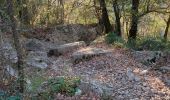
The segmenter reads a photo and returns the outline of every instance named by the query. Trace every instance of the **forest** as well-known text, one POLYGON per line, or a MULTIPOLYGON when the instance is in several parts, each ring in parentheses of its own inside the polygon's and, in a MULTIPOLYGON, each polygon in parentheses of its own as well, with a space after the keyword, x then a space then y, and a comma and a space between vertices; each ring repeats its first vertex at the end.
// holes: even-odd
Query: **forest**
POLYGON ((0 0, 0 100, 170 100, 170 0, 0 0))

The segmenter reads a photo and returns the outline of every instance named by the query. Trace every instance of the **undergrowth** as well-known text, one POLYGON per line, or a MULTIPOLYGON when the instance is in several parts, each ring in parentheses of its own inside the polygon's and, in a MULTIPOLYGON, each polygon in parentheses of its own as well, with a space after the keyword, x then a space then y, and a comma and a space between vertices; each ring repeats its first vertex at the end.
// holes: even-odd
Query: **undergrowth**
POLYGON ((123 48, 128 48, 139 51, 143 50, 158 51, 170 51, 170 41, 166 41, 164 40, 160 37, 149 37, 137 38, 133 43, 129 43, 124 40, 120 37, 118 37, 115 33, 111 32, 113 33, 109 33, 106 37, 106 42, 109 44, 113 44, 114 47, 123 48))
POLYGON ((56 77, 58 78, 53 78, 46 81, 46 83, 45 87, 41 87, 46 89, 43 90, 45 91, 40 91, 40 93, 34 97, 32 98, 35 100, 40 99, 44 99, 51 100, 55 94, 59 93, 62 94, 69 96, 74 96, 75 94, 78 89, 78 84, 80 84, 80 79, 76 77, 56 77))

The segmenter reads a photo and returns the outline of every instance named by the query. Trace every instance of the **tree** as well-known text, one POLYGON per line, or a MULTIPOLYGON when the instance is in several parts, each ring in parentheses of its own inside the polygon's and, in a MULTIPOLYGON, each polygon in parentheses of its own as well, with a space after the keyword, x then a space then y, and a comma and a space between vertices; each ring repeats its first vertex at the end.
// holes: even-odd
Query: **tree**
POLYGON ((139 2, 141 0, 132 0, 132 4, 131 13, 132 17, 131 22, 131 27, 129 31, 129 34, 128 39, 130 40, 131 39, 135 40, 137 35, 138 27, 138 18, 139 20, 138 16, 138 12, 139 2))
POLYGON ((30 24, 30 19, 29 12, 27 6, 27 0, 17 0, 17 3, 19 11, 18 12, 19 18, 21 22, 21 24, 28 25, 30 24))
POLYGON ((118 2, 117 0, 112 0, 113 2, 114 14, 115 14, 116 22, 116 32, 117 36, 121 36, 121 28, 120 15, 120 11, 119 7, 118 2))
POLYGON ((11 24, 11 30, 13 34, 14 45, 17 52, 18 62, 17 60, 17 64, 19 79, 18 77, 19 81, 19 90, 22 94, 24 91, 24 72, 23 68, 24 70, 23 64, 24 66, 23 59, 23 55, 21 45, 19 41, 19 35, 17 31, 16 30, 16 22, 14 16, 14 10, 13 3, 14 5, 13 1, 15 0, 6 0, 7 2, 7 12, 9 16, 11 22, 10 26, 11 24))
POLYGON ((164 39, 167 40, 168 31, 170 26, 170 16, 169 14, 168 21, 166 22, 166 26, 164 35, 164 39))
POLYGON ((108 33, 112 31, 112 26, 111 26, 108 14, 106 6, 105 0, 99 0, 100 6, 102 10, 102 24, 104 25, 105 29, 105 33, 108 33))

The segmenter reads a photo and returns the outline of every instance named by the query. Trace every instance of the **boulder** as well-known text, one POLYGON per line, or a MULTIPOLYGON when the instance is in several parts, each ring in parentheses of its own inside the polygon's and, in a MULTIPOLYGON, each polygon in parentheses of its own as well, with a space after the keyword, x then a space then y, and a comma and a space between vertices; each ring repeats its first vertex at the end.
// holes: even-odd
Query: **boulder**
POLYGON ((87 43, 94 40, 97 36, 97 32, 95 27, 88 27, 84 25, 80 24, 70 24, 68 25, 60 25, 56 26, 53 30, 54 31, 50 33, 52 34, 47 34, 45 38, 50 41, 54 43, 59 43, 60 45, 63 44, 72 42, 81 41, 85 41, 87 43))
POLYGON ((162 66, 164 67, 161 67, 158 69, 164 72, 170 72, 170 66, 162 66))
POLYGON ((62 45, 61 45, 57 47, 55 48, 57 49, 53 49, 49 50, 48 55, 49 56, 54 56, 52 55, 56 56, 59 56, 68 52, 73 51, 73 50, 81 47, 85 47, 86 46, 85 42, 81 41, 77 42, 75 42, 62 45))
POLYGON ((48 50, 56 48, 56 47, 60 45, 57 43, 53 43, 49 41, 48 42, 46 41, 35 39, 26 39, 25 41, 27 42, 24 42, 25 49, 28 51, 43 51, 47 52, 48 50))
POLYGON ((105 93, 107 95, 111 95, 113 92, 114 91, 112 87, 108 87, 106 84, 99 82, 101 81, 95 80, 91 80, 88 82, 81 82, 79 86, 78 86, 82 91, 82 93, 91 92, 92 91, 100 95, 104 94, 105 93))
POLYGON ((136 82, 140 81, 140 78, 136 75, 133 73, 132 69, 128 68, 127 71, 127 76, 129 81, 138 81, 136 82))
POLYGON ((1 50, 2 56, 3 58, 11 63, 16 63, 18 59, 16 50, 14 48, 11 43, 7 42, 6 42, 0 45, 0 52, 1 50))
POLYGON ((50 62, 47 56, 46 52, 39 51, 35 52, 31 51, 31 53, 30 51, 26 59, 26 63, 27 65, 32 67, 44 69, 48 67, 48 65, 50 62))
POLYGON ((5 67, 7 72, 10 76, 16 77, 14 78, 18 78, 18 71, 11 67, 11 66, 8 65, 5 67))
POLYGON ((100 48, 96 48, 88 47, 87 48, 83 48, 77 51, 72 54, 72 58, 74 63, 78 63, 81 59, 82 60, 88 59, 95 56, 105 55, 110 54, 113 52, 110 50, 105 50, 100 48))
POLYGON ((44 44, 38 40, 36 39, 30 39, 26 42, 25 46, 26 50, 31 51, 42 51, 46 48, 44 48, 44 44))
POLYGON ((87 29, 81 32, 79 37, 81 38, 78 40, 84 41, 88 44, 90 44, 91 41, 95 40, 97 36, 97 32, 96 32, 95 28, 90 28, 92 29, 87 29))
POLYGON ((158 61, 163 55, 164 54, 160 51, 133 51, 132 54, 136 61, 143 63, 146 65, 150 65, 151 64, 156 63, 156 61, 158 61))

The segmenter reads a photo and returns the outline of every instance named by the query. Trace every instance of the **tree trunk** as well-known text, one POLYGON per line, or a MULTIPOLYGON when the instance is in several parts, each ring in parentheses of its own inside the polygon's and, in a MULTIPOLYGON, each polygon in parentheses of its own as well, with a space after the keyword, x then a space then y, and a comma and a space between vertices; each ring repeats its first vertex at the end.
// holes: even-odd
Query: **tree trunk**
POLYGON ((24 64, 23 61, 23 54, 20 42, 19 41, 19 36, 16 30, 16 22, 14 16, 14 11, 13 7, 14 9, 13 4, 14 4, 13 0, 7 0, 7 12, 9 16, 11 23, 11 28, 13 35, 14 45, 17 52, 18 62, 17 60, 17 64, 19 79, 18 77, 19 81, 19 90, 22 94, 24 91, 24 74, 23 67, 24 69, 23 64, 24 64))
POLYGON ((121 28, 120 15, 120 11, 118 5, 117 0, 114 0, 113 2, 113 6, 116 20, 116 32, 117 36, 121 36, 121 28))
POLYGON ((102 10, 102 22, 105 27, 105 33, 108 33, 112 31, 112 27, 110 23, 108 14, 106 6, 105 0, 99 0, 100 2, 100 6, 102 10))
POLYGON ((167 24, 164 35, 164 39, 167 40, 168 30, 169 32, 170 20, 170 14, 168 20, 166 24, 167 24))
POLYGON ((21 22, 21 24, 28 25, 30 24, 30 19, 28 10, 26 2, 28 1, 24 0, 17 0, 19 11, 18 10, 19 16, 19 18, 21 22))
POLYGON ((134 39, 135 40, 137 35, 138 25, 138 10, 139 4, 139 0, 132 0, 132 7, 131 12, 132 16, 131 23, 131 27, 129 31, 129 34, 128 39, 134 39))

